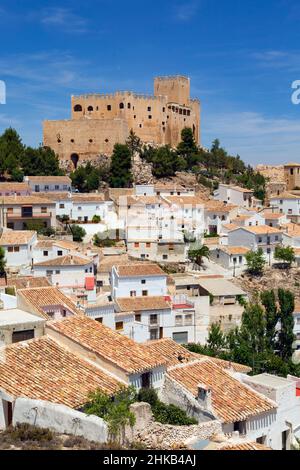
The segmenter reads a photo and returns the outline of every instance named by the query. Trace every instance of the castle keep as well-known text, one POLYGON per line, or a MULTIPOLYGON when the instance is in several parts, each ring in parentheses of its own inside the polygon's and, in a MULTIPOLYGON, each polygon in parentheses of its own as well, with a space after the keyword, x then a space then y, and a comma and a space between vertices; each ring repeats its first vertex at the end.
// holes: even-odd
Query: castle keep
POLYGON ((131 129, 138 135, 143 142, 156 145, 163 145, 168 144, 174 148, 181 141, 181 132, 184 127, 192 128, 196 142, 200 144, 200 105, 199 100, 190 98, 190 79, 182 76, 168 76, 154 78, 154 95, 143 95, 130 92, 117 92, 113 94, 89 94, 71 97, 71 120, 44 121, 44 145, 52 148, 59 157, 62 167, 71 170, 79 164, 83 164, 89 161, 97 161, 100 155, 111 155, 115 143, 125 143, 131 129))

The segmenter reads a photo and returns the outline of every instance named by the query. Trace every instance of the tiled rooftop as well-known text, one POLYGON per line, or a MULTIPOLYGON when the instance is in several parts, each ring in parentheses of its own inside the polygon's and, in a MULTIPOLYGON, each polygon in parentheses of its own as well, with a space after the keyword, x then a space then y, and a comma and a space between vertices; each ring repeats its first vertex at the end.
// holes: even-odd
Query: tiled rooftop
POLYGON ((147 296, 143 297, 117 298, 117 304, 121 311, 133 311, 152 310, 156 310, 171 309, 171 304, 164 297, 160 296, 147 296))
POLYGON ((273 410, 277 407, 276 403, 253 390, 233 377, 230 373, 208 359, 204 359, 196 362, 189 363, 183 366, 176 366, 166 372, 170 377, 179 383, 195 397, 198 395, 198 384, 204 384, 211 390, 212 396, 212 406, 213 410, 219 419, 225 423, 233 423, 239 421, 243 421, 252 416, 273 410))
POLYGON ((0 389, 12 397, 26 397, 34 399, 44 400, 68 406, 72 408, 77 408, 87 403, 89 392, 99 389, 108 394, 112 394, 119 388, 120 384, 117 380, 100 369, 94 366, 68 351, 47 336, 41 338, 13 344, 0 350, 1 355, 0 366, 0 389))
POLYGON ((146 276, 166 276, 165 272, 156 264, 150 264, 144 263, 146 264, 139 263, 141 264, 124 265, 120 265, 116 267, 117 272, 120 277, 125 277, 146 276))
POLYGON ((62 256, 37 263, 34 264, 34 266, 86 266, 86 265, 91 263, 93 261, 89 258, 84 256, 69 254, 68 255, 62 256))
MULTIPOLYGON (((156 355, 162 355, 167 362, 168 367, 170 367, 181 363, 195 361, 201 359, 208 359, 208 356, 191 352, 181 345, 169 338, 160 339, 146 342, 142 346, 148 350, 151 354, 156 355)), ((224 369, 227 369, 242 373, 248 373, 252 370, 250 367, 240 364, 223 360, 218 358, 209 357, 209 361, 210 360, 218 365, 224 369)))
POLYGON ((3 230, 0 240, 0 246, 19 245, 27 245, 30 241, 36 234, 36 232, 34 231, 29 231, 5 230, 4 232, 3 230))
POLYGON ((47 287, 41 287, 21 289, 18 290, 18 294, 35 312, 39 314, 44 318, 48 319, 49 321, 49 317, 46 312, 42 309, 54 305, 61 305, 66 308, 70 311, 75 315, 83 315, 81 311, 77 309, 74 303, 58 289, 52 286, 47 287))
POLYGON ((123 370, 128 374, 151 370, 153 368, 165 364, 165 360, 159 356, 151 355, 140 345, 129 338, 85 316, 79 317, 74 316, 61 321, 55 321, 49 322, 47 326, 51 329, 79 344, 91 352, 104 358, 123 370))

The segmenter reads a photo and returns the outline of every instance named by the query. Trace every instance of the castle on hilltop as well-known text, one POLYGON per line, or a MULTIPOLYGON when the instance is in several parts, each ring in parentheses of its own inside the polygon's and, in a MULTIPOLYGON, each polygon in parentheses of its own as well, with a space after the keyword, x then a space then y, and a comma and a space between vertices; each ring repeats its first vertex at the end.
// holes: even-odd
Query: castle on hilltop
POLYGON ((115 143, 125 143, 131 129, 138 135, 143 142, 156 145, 163 145, 168 144, 173 148, 181 141, 181 132, 184 127, 190 127, 193 131, 196 142, 200 145, 200 105, 199 100, 190 98, 190 79, 183 76, 168 76, 154 78, 154 95, 143 95, 130 92, 117 92, 113 94, 88 94, 77 96, 72 96, 71 101, 72 108, 70 120, 44 121, 43 132, 43 144, 52 148, 58 156, 62 167, 71 170, 79 164, 84 164, 88 161, 97 161, 100 155, 111 155, 115 143))

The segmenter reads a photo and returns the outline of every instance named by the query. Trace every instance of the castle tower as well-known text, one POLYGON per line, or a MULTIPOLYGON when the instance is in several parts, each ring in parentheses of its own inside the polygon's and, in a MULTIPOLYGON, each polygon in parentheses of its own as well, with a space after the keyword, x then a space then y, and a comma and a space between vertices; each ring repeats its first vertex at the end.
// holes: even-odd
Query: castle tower
POLYGON ((156 77, 154 80, 154 96, 158 96, 162 95, 167 96, 169 103, 176 103, 184 106, 188 106, 190 101, 190 80, 188 77, 180 76, 167 76, 165 77, 156 77))
POLYGON ((300 188, 300 163, 289 163, 285 165, 284 166, 284 174, 285 180, 287 184, 287 190, 292 190, 296 188, 300 188))

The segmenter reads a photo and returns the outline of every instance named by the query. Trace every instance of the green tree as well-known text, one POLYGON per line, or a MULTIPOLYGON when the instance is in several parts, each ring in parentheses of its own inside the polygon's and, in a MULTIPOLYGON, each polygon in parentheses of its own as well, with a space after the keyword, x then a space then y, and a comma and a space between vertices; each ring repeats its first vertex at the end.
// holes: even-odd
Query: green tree
POLYGON ((26 175, 35 176, 59 176, 64 174, 63 170, 61 170, 59 166, 59 162, 58 158, 53 150, 48 147, 41 147, 35 148, 27 147, 23 153, 21 165, 23 173, 26 175))
POLYGON ((2 174, 6 171, 11 172, 19 167, 19 164, 23 154, 25 148, 19 135, 15 129, 9 128, 4 131, 4 133, 0 137, 0 173, 2 174))
POLYGON ((71 179, 72 181, 72 185, 81 192, 88 192, 98 190, 100 182, 100 173, 98 169, 89 162, 84 166, 80 166, 70 174, 71 179))
POLYGON ((3 248, 4 247, 0 247, 0 277, 3 277, 5 275, 6 271, 5 272, 6 265, 6 261, 5 252, 3 248))
POLYGON ((141 146, 142 148, 141 140, 134 132, 132 128, 126 141, 126 144, 130 151, 131 156, 133 159, 133 157, 136 152, 139 153, 141 152, 141 146))
POLYGON ((275 347, 276 333, 276 326, 278 322, 279 318, 279 314, 277 306, 277 302, 275 292, 272 290, 262 292, 260 296, 261 302, 264 307, 265 311, 266 333, 265 332, 266 340, 266 345, 269 350, 273 351, 275 347))
POLYGON ((157 149, 152 157, 152 171, 153 175, 157 178, 161 178, 170 177, 174 176, 177 171, 181 169, 185 166, 184 162, 180 159, 178 157, 177 153, 168 146, 164 146, 157 149))
POLYGON ((278 346, 282 359, 286 360, 291 358, 293 350, 292 347, 295 338, 293 330, 294 328, 294 319, 293 314, 295 307, 295 301, 293 293, 291 291, 282 289, 278 289, 279 313, 280 328, 278 336, 278 346))
POLYGON ((275 248, 274 259, 282 261, 290 267, 291 265, 295 260, 295 253, 293 248, 289 246, 276 246, 275 248))
POLYGON ((207 346, 216 354, 218 353, 225 347, 226 343, 226 338, 223 332, 222 331, 219 323, 213 323, 211 326, 208 337, 207 342, 207 346))
POLYGON ((71 230, 73 238, 73 241, 80 242, 82 242, 84 237, 85 237, 86 233, 85 229, 82 227, 78 225, 73 225, 72 227, 71 225, 71 230))
POLYGON ((181 141, 177 147, 177 153, 185 160, 187 169, 191 169, 198 164, 200 160, 200 156, 198 154, 198 148, 194 138, 193 132, 191 128, 185 127, 181 132, 181 141))
POLYGON ((191 262, 198 265, 198 266, 202 266, 203 262, 203 258, 209 259, 210 257, 210 252, 209 248, 205 245, 204 245, 199 248, 194 249, 190 249, 188 252, 188 257, 191 262))
POLYGON ((255 253, 255 251, 251 251, 246 254, 247 268, 248 272, 252 275, 253 275, 257 276, 262 274, 266 263, 264 256, 263 251, 260 247, 255 253))
POLYGON ((136 401, 136 392, 133 386, 129 387, 122 386, 114 395, 113 399, 99 390, 96 391, 89 394, 88 398, 89 400, 84 408, 84 412, 88 414, 99 416, 107 422, 108 426, 109 435, 112 440, 120 441, 121 437, 123 436, 124 430, 127 425, 133 426, 135 423, 135 415, 130 410, 130 405, 136 401))
POLYGON ((115 144, 111 160, 110 173, 110 186, 115 188, 118 187, 129 187, 132 182, 133 177, 131 171, 132 167, 130 150, 127 145, 119 144, 115 144))

